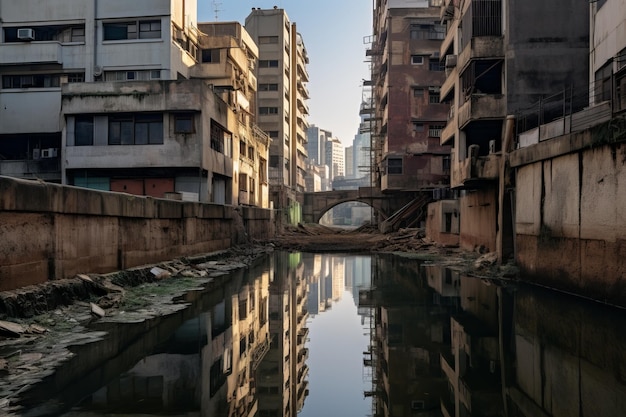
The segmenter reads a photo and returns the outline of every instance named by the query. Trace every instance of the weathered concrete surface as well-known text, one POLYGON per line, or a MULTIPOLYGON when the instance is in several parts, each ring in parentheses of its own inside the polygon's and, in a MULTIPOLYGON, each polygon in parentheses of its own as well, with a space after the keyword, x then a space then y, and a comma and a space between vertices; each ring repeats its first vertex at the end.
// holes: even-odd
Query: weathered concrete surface
POLYGON ((626 160, 626 147, 616 144, 586 149, 518 167, 516 178, 516 225, 517 261, 524 279, 581 294, 620 305, 626 305, 626 242, 626 216, 623 209, 626 205, 626 170, 623 165, 626 160))
POLYGON ((471 252, 477 248, 482 248, 481 252, 491 252, 496 250, 496 222, 497 218, 496 201, 496 189, 495 184, 467 194, 459 199, 461 221, 460 234, 460 247, 471 252))
POLYGON ((459 233, 460 221, 458 200, 440 200, 428 205, 428 210, 425 233, 427 238, 440 244, 446 246, 459 246, 459 233), (446 231, 446 215, 450 217, 450 230, 446 231))
POLYGON ((251 239, 266 239, 274 235, 273 217, 270 210, 248 207, 242 210, 227 206, 158 199, 22 180, 0 176, 0 291, 73 276, 79 273, 104 273, 180 257, 221 250, 251 239))

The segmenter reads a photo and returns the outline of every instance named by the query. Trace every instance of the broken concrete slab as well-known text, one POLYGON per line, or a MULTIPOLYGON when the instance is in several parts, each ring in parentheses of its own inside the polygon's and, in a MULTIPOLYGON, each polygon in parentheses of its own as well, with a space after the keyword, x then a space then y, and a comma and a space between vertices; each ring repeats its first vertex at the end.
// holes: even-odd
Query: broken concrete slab
POLYGON ((105 317, 106 313, 105 312, 102 308, 97 305, 93 303, 90 303, 91 311, 92 315, 97 316, 95 317, 101 318, 105 317))

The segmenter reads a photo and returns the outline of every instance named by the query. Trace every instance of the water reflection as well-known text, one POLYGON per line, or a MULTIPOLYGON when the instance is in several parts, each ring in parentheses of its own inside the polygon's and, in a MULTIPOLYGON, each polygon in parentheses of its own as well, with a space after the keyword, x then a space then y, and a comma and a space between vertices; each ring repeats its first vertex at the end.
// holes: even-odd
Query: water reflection
POLYGON ((626 326, 624 311, 541 289, 464 276, 461 271, 392 256, 351 256, 277 253, 252 268, 234 274, 210 291, 196 291, 186 295, 187 309, 147 322, 107 324, 108 337, 103 341, 75 347, 76 356, 54 375, 21 396, 25 415, 101 415, 106 413, 132 415, 303 417, 322 415, 361 416, 501 416, 514 417, 618 416, 626 409, 626 326))

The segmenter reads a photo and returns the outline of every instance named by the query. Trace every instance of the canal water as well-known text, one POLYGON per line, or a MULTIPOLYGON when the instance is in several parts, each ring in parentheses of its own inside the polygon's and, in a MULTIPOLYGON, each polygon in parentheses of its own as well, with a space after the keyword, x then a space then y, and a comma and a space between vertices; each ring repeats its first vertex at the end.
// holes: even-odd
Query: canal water
POLYGON ((134 415, 300 417, 327 416, 347 417, 386 416, 496 416, 523 417, 622 416, 626 409, 626 313, 622 310, 539 288, 466 276, 460 271, 413 259, 384 255, 330 255, 277 252, 244 271, 239 271, 213 291, 192 291, 180 300, 188 307, 158 320, 101 326, 109 334, 102 341, 75 347, 75 357, 53 375, 22 395, 23 416, 59 415, 70 416, 134 415))

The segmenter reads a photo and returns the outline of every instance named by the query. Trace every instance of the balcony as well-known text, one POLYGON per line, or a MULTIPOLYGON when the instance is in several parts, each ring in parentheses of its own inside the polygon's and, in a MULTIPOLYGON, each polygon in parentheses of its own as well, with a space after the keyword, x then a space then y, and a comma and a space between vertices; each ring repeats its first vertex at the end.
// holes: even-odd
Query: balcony
POLYGON ((446 68, 446 78, 444 82, 441 87, 440 97, 444 100, 449 99, 454 99, 454 91, 459 75, 457 68, 453 67, 454 68, 446 68))
POLYGON ((476 187, 481 183, 494 181, 499 178, 501 153, 495 153, 484 156, 477 156, 464 159, 460 161, 453 161, 452 165, 451 185, 453 188, 462 187, 476 187))
POLYGON ((477 120, 494 119, 503 119, 506 115, 506 99, 504 95, 500 94, 472 94, 468 100, 459 107, 458 114, 458 125, 462 130, 470 123, 477 120))
POLYGON ((456 114, 454 105, 451 105, 449 111, 448 122, 444 128, 441 133, 440 141, 441 145, 453 144, 451 141, 453 142, 455 135, 457 131, 458 121, 456 114))
POLYGON ((475 37, 471 39, 469 44, 465 46, 463 50, 457 58, 457 68, 459 68, 461 72, 472 59, 503 58, 504 56, 503 38, 500 36, 484 36, 482 37, 475 37))
POLYGON ((48 63, 63 64, 63 46, 57 42, 33 42, 31 43, 7 43, 0 45, 0 56, 3 56, 2 64, 39 64, 48 63))

